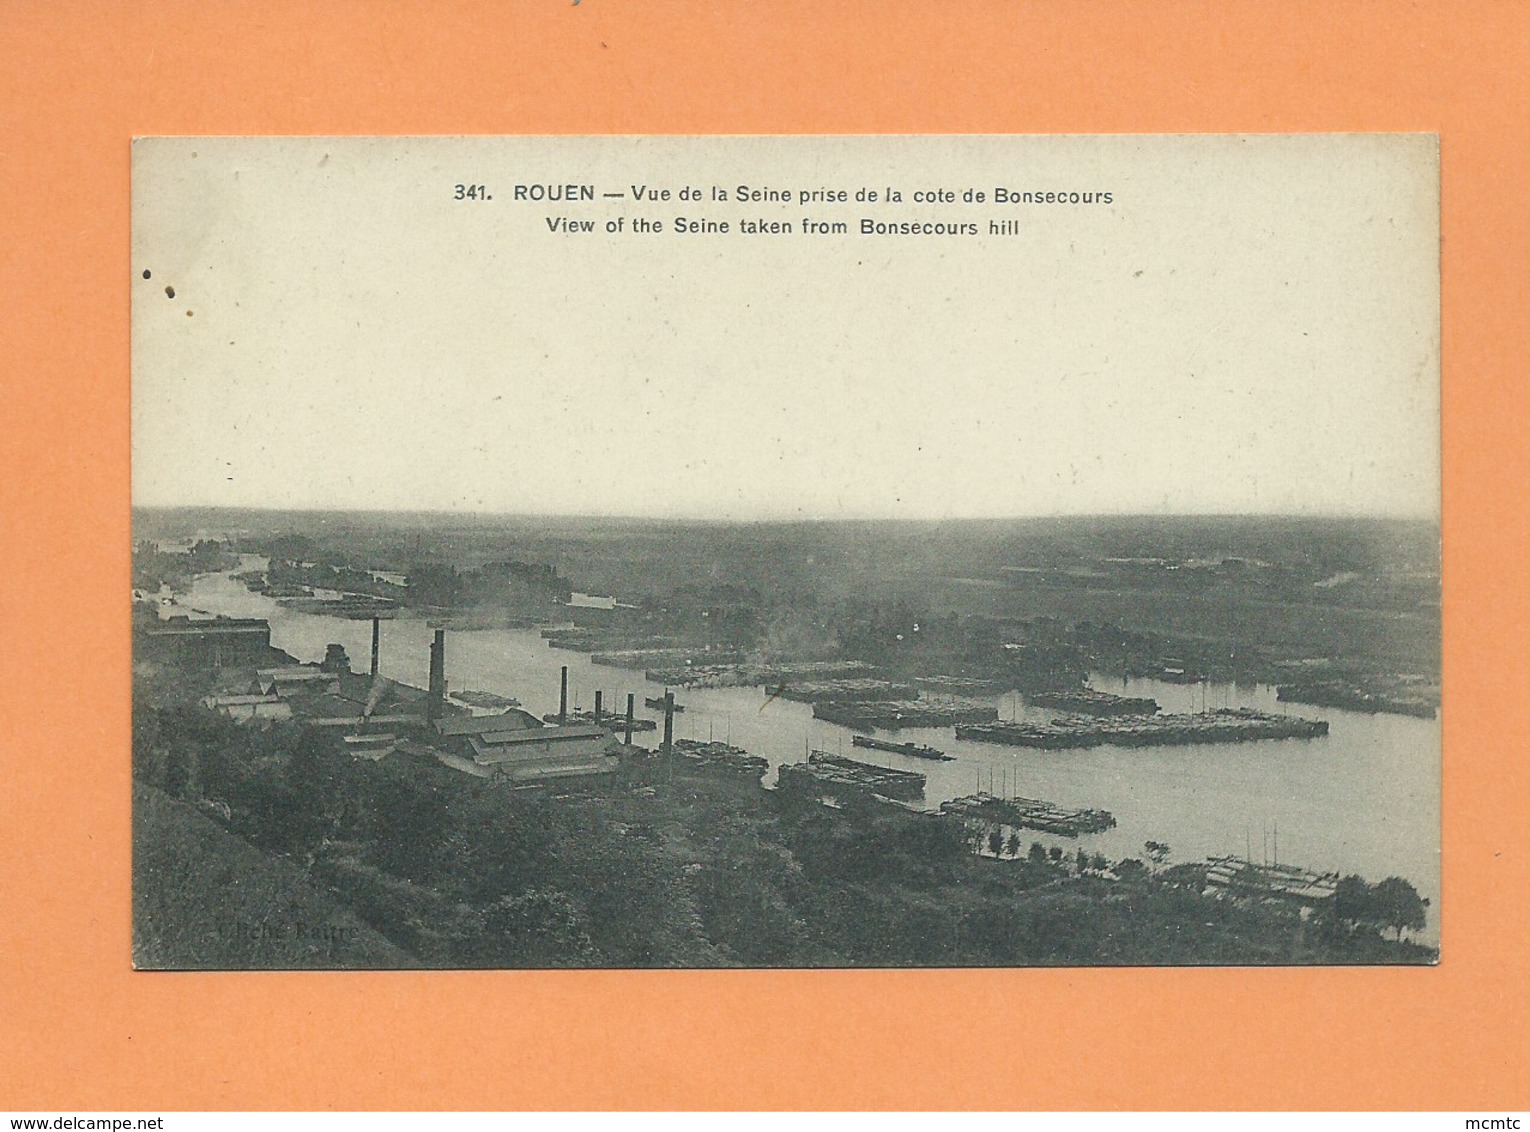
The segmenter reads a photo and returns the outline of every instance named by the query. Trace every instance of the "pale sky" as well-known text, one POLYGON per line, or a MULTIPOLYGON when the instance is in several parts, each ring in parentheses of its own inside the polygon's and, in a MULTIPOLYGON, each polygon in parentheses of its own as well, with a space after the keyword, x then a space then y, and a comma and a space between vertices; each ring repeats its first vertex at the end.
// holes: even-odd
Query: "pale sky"
POLYGON ((1042 514, 1234 512, 1437 516, 1439 495, 1438 144, 1429 134, 1232 137, 148 139, 133 146, 133 503, 672 516, 722 519, 1018 516, 1042 514), (640 186, 790 189, 792 202, 633 201, 640 186), (979 236, 859 235, 860 221, 975 223, 979 236), (1111 193, 1111 204, 995 204, 993 189, 1111 193), (516 202, 515 185, 593 184, 595 202, 516 202), (727 235, 674 234, 675 217, 730 222, 727 235), (792 222, 792 235, 740 235, 743 218, 792 222), (594 220, 593 234, 551 233, 547 218, 594 220), (847 223, 845 235, 804 235, 803 218, 847 223), (848 202, 799 204, 800 191, 845 189, 848 202), (858 188, 901 189, 902 203, 855 201, 858 188), (491 201, 453 200, 455 183, 487 185, 491 201), (955 202, 915 204, 914 192, 949 189, 955 202), (632 234, 636 217, 663 220, 664 232, 632 234), (1019 235, 989 235, 989 221, 1018 221, 1019 235))

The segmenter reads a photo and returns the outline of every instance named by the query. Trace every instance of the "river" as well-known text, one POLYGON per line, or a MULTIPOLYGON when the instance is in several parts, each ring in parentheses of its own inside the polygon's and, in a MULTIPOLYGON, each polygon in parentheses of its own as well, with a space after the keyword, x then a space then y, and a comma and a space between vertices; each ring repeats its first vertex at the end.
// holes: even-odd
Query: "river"
MULTIPOLYGON (((1361 875, 1374 882, 1392 874, 1406 878, 1430 901, 1429 927, 1419 938, 1437 944, 1440 903, 1440 721, 1278 703, 1271 685, 1185 684, 1095 676, 1090 685, 1101 690, 1156 699, 1166 713, 1242 706, 1329 720, 1331 732, 1323 739, 1207 745, 1046 751, 955 740, 951 728, 904 730, 896 738, 934 746, 955 757, 955 762, 934 762, 852 746, 850 729, 812 719, 810 705, 766 697, 761 688, 677 689, 676 738, 723 739, 771 760, 773 770, 815 748, 927 774, 926 806, 983 789, 1113 812, 1118 825, 1106 833, 1070 839, 1022 831, 1022 839, 1118 857, 1140 856, 1148 839, 1170 845, 1170 864, 1229 854, 1361 875)), ((551 649, 535 630, 449 630, 445 636, 448 687, 512 696, 537 715, 558 710, 559 666, 569 666, 570 707, 590 708, 599 689, 608 710, 624 712, 627 693, 636 694, 638 714, 652 716, 642 699, 664 692, 635 671, 598 666, 584 653, 551 649)), ((357 672, 368 669, 371 623, 288 610, 225 574, 199 576, 184 604, 207 613, 268 618, 272 644, 302 661, 318 661, 332 641, 344 645, 357 672)), ((422 618, 381 621, 380 673, 422 688, 428 683, 430 629, 422 618)), ((994 698, 1004 719, 1047 716, 1016 693, 994 698)), ((652 745, 652 732, 634 738, 652 745)))

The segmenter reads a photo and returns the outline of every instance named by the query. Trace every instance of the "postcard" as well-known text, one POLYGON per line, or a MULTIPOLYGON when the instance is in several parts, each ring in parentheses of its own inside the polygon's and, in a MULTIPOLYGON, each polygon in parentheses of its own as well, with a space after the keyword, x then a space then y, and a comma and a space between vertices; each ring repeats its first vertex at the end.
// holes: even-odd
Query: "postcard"
POLYGON ((1434 134, 1328 135, 544 137, 149 137, 134 142, 132 175, 133 961, 141 969, 978 967, 1431 964, 1440 956, 1440 154, 1434 134))

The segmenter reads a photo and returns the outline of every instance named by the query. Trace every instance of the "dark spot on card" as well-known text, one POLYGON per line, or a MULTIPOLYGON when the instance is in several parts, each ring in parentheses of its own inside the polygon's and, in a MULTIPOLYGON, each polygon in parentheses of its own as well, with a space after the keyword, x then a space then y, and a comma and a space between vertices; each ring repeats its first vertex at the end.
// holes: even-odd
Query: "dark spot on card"
POLYGON ((146 269, 142 273, 143 279, 147 280, 152 277, 150 270, 146 269))
POLYGON ((175 293, 173 286, 166 285, 165 290, 166 296, 171 299, 174 299, 175 293))

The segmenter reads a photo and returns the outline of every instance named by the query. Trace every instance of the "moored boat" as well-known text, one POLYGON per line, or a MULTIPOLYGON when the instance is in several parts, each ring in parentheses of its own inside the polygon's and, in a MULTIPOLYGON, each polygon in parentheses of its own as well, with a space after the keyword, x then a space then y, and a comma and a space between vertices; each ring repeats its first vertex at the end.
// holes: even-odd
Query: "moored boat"
POLYGON ((928 746, 918 745, 911 742, 898 743, 859 734, 852 736, 852 745, 867 748, 887 751, 919 758, 942 761, 953 761, 953 757, 944 752, 928 746))

